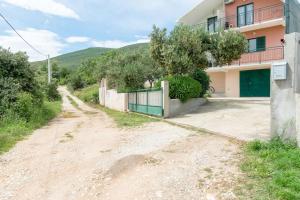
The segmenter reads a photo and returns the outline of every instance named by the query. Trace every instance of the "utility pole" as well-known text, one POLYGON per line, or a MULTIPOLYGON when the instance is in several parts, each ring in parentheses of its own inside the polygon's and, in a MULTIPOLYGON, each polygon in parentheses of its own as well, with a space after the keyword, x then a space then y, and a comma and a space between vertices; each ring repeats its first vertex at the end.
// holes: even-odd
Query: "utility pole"
POLYGON ((52 83, 51 82, 52 75, 51 72, 52 74, 51 69, 50 56, 50 55, 47 56, 48 60, 48 84, 52 83))

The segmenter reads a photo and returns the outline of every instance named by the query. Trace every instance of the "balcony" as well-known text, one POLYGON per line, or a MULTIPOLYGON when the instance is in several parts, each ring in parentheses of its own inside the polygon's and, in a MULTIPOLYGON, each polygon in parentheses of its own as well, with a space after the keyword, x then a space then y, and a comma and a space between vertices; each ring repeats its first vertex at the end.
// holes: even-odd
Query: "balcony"
POLYGON ((244 32, 264 28, 280 25, 285 25, 284 14, 284 4, 278 4, 276 5, 270 6, 251 11, 239 14, 239 15, 228 16, 224 18, 217 19, 213 22, 208 23, 207 21, 199 24, 198 25, 202 26, 206 29, 211 32, 215 32, 219 30, 236 29, 242 32, 244 32))
POLYGON ((268 22, 273 22, 271 21, 283 19, 284 15, 284 5, 280 4, 279 5, 275 5, 258 9, 253 11, 244 13, 240 13, 239 15, 233 16, 229 16, 225 18, 225 29, 228 28, 242 28, 247 26, 251 26, 268 22))
POLYGON ((256 68, 260 66, 268 66, 271 64, 276 61, 280 61, 284 59, 284 47, 282 46, 279 46, 275 47, 271 47, 264 50, 266 51, 260 51, 247 53, 243 54, 239 60, 234 61, 229 65, 224 66, 220 67, 221 66, 215 67, 210 67, 206 70, 209 72, 218 72, 225 71, 229 69, 237 69, 248 68, 246 69, 256 68))
POLYGON ((282 46, 278 46, 276 47, 272 47, 268 48, 264 51, 260 51, 247 53, 243 54, 239 60, 233 62, 231 65, 236 65, 238 66, 250 64, 260 64, 269 63, 274 61, 283 60, 284 58, 284 47, 282 46))

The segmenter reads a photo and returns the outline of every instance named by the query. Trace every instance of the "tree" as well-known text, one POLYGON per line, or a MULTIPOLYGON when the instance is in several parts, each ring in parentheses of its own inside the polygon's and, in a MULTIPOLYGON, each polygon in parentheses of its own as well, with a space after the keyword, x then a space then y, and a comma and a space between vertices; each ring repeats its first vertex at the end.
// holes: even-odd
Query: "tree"
POLYGON ((163 73, 163 69, 159 65, 155 64, 154 60, 150 57, 149 49, 138 49, 137 51, 131 52, 118 52, 114 54, 113 59, 109 59, 109 67, 105 73, 108 80, 109 87, 116 88, 120 91, 125 91, 144 88, 144 84, 147 80, 152 88, 153 82, 158 79, 162 77, 163 73))
POLYGON ((141 53, 141 58, 140 56, 141 63, 140 63, 143 67, 143 72, 145 79, 145 81, 148 81, 151 89, 153 86, 154 81, 159 79, 166 74, 164 68, 160 67, 152 58, 150 55, 150 51, 148 49, 142 52, 141 53))
POLYGON ((97 81, 97 74, 95 73, 97 64, 96 60, 92 59, 88 59, 88 60, 82 62, 80 68, 79 66, 78 71, 77 73, 79 74, 86 85, 90 85, 96 83, 97 81))
POLYGON ((150 51, 153 59, 157 61, 161 66, 166 68, 169 74, 172 75, 179 74, 177 75, 191 74, 195 69, 200 68, 204 69, 208 63, 206 54, 204 53, 208 51, 210 42, 209 38, 209 34, 200 27, 190 28, 192 27, 184 25, 180 25, 175 27, 173 31, 168 35, 166 35, 166 29, 161 30, 155 26, 151 36, 150 51))
POLYGON ((193 27, 185 25, 177 25, 174 29, 168 36, 166 29, 160 29, 154 26, 153 31, 151 34, 150 50, 151 56, 160 66, 167 69, 168 74, 173 75, 179 75, 192 74, 196 69, 200 69, 204 70, 208 65, 208 57, 209 53, 217 63, 220 64, 230 63, 234 60, 240 58, 241 54, 245 52, 247 44, 246 40, 242 34, 232 31, 216 33, 217 34, 210 34, 201 27, 193 27))
POLYGON ((153 26, 153 30, 151 34, 150 35, 151 38, 150 49, 151 56, 156 63, 157 64, 165 67, 164 48, 167 42, 167 30, 166 28, 162 29, 157 28, 159 27, 153 26))
POLYGON ((12 53, 8 50, 6 50, 0 47, 0 79, 10 79, 14 80, 15 83, 20 85, 20 88, 22 91, 31 93, 35 95, 37 92, 38 85, 34 78, 34 71, 31 69, 30 64, 28 61, 28 58, 26 54, 22 52, 14 53, 12 53))
POLYGON ((77 73, 74 73, 70 76, 68 85, 71 89, 75 90, 83 88, 85 86, 84 81, 83 81, 81 76, 77 73))
POLYGON ((35 73, 29 63, 27 55, 23 52, 13 53, 0 47, 0 115, 3 115, 8 109, 12 109, 15 105, 18 100, 17 96, 21 93, 26 93, 32 97, 35 106, 40 106, 43 102, 43 97, 42 90, 35 78, 35 73))
POLYGON ((107 75, 107 71, 111 68, 110 67, 114 65, 115 61, 117 58, 119 54, 118 55, 117 51, 108 51, 99 57, 96 61, 97 62, 96 69, 95 74, 96 72, 96 77, 99 83, 104 77, 105 79, 107 75))
POLYGON ((52 78, 59 80, 60 78, 60 70, 57 63, 55 62, 54 61, 51 65, 52 74, 52 78))
POLYGON ((108 83, 110 87, 115 88, 116 88, 120 91, 124 91, 142 88, 145 81, 144 75, 143 72, 143 67, 139 62, 140 55, 141 54, 133 52, 135 53, 119 53, 111 63, 112 64, 108 71, 107 72, 108 83))
POLYGON ((240 59, 242 52, 243 54, 246 50, 248 45, 247 41, 243 35, 236 31, 228 30, 230 31, 222 31, 211 35, 211 41, 212 39, 211 45, 209 51, 213 57, 217 66, 229 65, 235 60, 236 60, 240 59))

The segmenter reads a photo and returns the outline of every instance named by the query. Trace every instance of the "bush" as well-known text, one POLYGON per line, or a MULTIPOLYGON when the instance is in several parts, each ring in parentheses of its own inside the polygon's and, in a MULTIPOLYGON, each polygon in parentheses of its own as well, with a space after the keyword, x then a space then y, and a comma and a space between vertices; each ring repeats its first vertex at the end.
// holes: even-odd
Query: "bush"
POLYGON ((21 118, 27 121, 29 121, 32 115, 35 108, 34 99, 32 95, 30 93, 22 92, 17 95, 17 100, 15 104, 13 109, 16 114, 21 118))
POLYGON ((57 89, 58 86, 56 82, 53 82, 49 84, 45 87, 45 92, 46 96, 49 101, 56 101, 61 99, 61 97, 57 89))
POLYGON ((29 134, 35 129, 40 127, 44 125, 51 119, 55 117, 61 110, 61 101, 53 102, 49 102, 45 101, 43 105, 39 107, 35 106, 35 108, 32 112, 31 116, 29 121, 21 118, 12 110, 8 110, 2 118, 0 116, 0 154, 1 154, 7 151, 12 147, 13 147, 16 142, 22 139, 29 134))
POLYGON ((69 87, 73 90, 77 90, 83 88, 84 88, 84 82, 82 78, 78 74, 74 73, 70 78, 69 83, 69 87))
POLYGON ((94 84, 94 85, 84 88, 80 90, 77 91, 76 90, 74 94, 84 101, 90 103, 98 104, 99 102, 99 86, 98 84, 94 84))
POLYGON ((12 78, 0 78, 0 116, 4 114, 8 109, 10 109, 15 102, 17 98, 17 96, 20 91, 20 85, 15 82, 12 78))
MULTIPOLYGON (((170 76, 163 79, 169 81, 169 95, 171 99, 179 99, 183 102, 185 102, 190 99, 193 98, 198 98, 200 93, 202 92, 202 87, 200 83, 192 78, 188 76, 181 76, 177 75, 175 76, 170 76)), ((158 88, 160 88, 161 84, 161 81, 160 81, 154 85, 158 88)))
POLYGON ((198 81, 201 85, 202 86, 202 90, 200 94, 200 97, 203 97, 209 89, 210 81, 210 79, 208 75, 205 71, 201 69, 197 69, 193 74, 193 78, 198 81))

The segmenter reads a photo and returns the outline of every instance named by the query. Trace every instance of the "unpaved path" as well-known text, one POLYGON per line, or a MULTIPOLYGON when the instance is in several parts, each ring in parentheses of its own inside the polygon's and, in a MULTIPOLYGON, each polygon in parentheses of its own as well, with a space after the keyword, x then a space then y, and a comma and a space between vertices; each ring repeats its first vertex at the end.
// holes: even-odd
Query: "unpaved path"
POLYGON ((240 144, 222 137, 195 133, 190 131, 161 122, 151 123, 136 129, 121 130, 115 127, 114 122, 102 112, 89 107, 73 96, 64 88, 59 88, 63 98, 63 104, 64 112, 47 126, 34 132, 28 139, 18 143, 11 151, 0 157, 0 200, 7 200, 89 200, 113 200, 176 199, 180 200, 203 199, 237 199, 232 191, 242 176, 239 170, 238 165, 240 158, 240 144), (73 108, 67 96, 71 96, 79 105, 80 109, 73 108))

